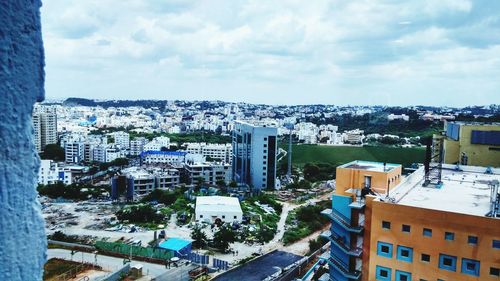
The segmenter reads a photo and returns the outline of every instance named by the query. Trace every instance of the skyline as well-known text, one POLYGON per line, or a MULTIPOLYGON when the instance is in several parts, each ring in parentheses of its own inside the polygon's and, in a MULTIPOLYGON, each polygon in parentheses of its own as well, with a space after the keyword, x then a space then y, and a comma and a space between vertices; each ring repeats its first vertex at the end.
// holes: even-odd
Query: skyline
POLYGON ((494 34, 500 34, 500 4, 483 1, 414 1, 402 3, 390 1, 343 3, 336 1, 318 1, 306 4, 295 0, 264 3, 255 1, 203 2, 179 0, 162 3, 158 1, 68 1, 55 0, 44 2, 41 13, 46 56, 46 93, 48 100, 72 97, 108 99, 215 100, 264 104, 311 104, 360 105, 378 104, 392 106, 423 105, 463 107, 469 105, 500 104, 500 38, 494 34))

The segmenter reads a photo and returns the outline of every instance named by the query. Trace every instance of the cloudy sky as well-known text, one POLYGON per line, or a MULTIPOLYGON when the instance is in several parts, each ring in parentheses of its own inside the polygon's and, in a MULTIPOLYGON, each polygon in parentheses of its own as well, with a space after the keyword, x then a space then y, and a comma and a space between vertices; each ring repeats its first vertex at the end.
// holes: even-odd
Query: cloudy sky
POLYGON ((46 97, 51 98, 80 97, 106 99, 158 99, 221 100, 276 104, 379 104, 398 105, 419 104, 460 106, 472 104, 500 103, 500 1, 434 0, 399 1, 251 0, 210 0, 200 1, 178 0, 43 0, 42 15, 46 60, 46 97))

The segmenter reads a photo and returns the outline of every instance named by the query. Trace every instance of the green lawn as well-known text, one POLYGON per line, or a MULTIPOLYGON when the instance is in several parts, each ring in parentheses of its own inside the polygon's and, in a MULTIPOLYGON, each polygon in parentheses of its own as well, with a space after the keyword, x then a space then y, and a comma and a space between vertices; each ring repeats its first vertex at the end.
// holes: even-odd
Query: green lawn
MULTIPOLYGON (((302 166, 307 163, 329 163, 336 166, 355 160, 360 160, 384 162, 390 163, 401 164, 406 167, 414 163, 423 163, 425 156, 425 148, 409 148, 387 147, 378 146, 374 147, 329 146, 315 145, 293 145, 292 161, 294 165, 302 166)), ((283 147, 282 148, 287 149, 287 147, 283 147)))

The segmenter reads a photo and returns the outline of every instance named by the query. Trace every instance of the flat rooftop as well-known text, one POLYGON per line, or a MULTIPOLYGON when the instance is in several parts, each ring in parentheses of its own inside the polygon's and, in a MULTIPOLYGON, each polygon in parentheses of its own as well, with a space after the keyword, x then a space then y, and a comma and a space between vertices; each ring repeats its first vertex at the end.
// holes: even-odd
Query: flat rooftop
POLYGON ((431 184, 424 187, 424 167, 420 168, 402 181, 398 186, 391 190, 390 197, 395 199, 396 204, 450 212, 465 214, 469 215, 484 216, 490 212, 491 188, 490 183, 495 180, 500 181, 500 169, 491 169, 491 174, 486 173, 486 167, 460 166, 460 170, 456 170, 456 165, 443 164, 442 175, 442 186, 439 188, 431 184))
POLYGON ((363 170, 381 172, 387 172, 401 165, 399 164, 385 163, 385 167, 384 168, 384 163, 380 162, 364 161, 359 160, 355 160, 355 161, 350 162, 343 165, 339 166, 341 168, 352 169, 363 170))

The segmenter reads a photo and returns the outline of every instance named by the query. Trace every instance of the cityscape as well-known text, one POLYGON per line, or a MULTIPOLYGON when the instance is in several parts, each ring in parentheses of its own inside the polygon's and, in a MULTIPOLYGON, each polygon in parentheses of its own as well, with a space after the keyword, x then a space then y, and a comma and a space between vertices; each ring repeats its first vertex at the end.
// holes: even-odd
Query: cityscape
POLYGON ((132 0, 17 0, 0 2, 0 281, 429 281, 500 281, 500 2, 463 0, 443 1, 421 0, 396 1, 376 0, 258 1, 132 0))
POLYGON ((42 159, 38 179, 38 190, 50 246, 49 258, 77 260, 74 250, 90 246, 97 260, 81 260, 94 265, 93 271, 83 270, 78 277, 109 278, 114 262, 99 262, 99 256, 120 256, 132 264, 125 272, 137 280, 233 280, 246 276, 242 280, 366 280, 463 280, 462 275, 488 280, 497 278, 496 251, 500 246, 497 234, 500 214, 498 142, 500 107, 495 105, 460 108, 417 106, 408 107, 304 105, 300 106, 278 106, 216 101, 100 101, 77 98, 45 102, 35 106, 33 121, 35 143, 42 159), (463 243, 464 248, 452 243, 463 243))

